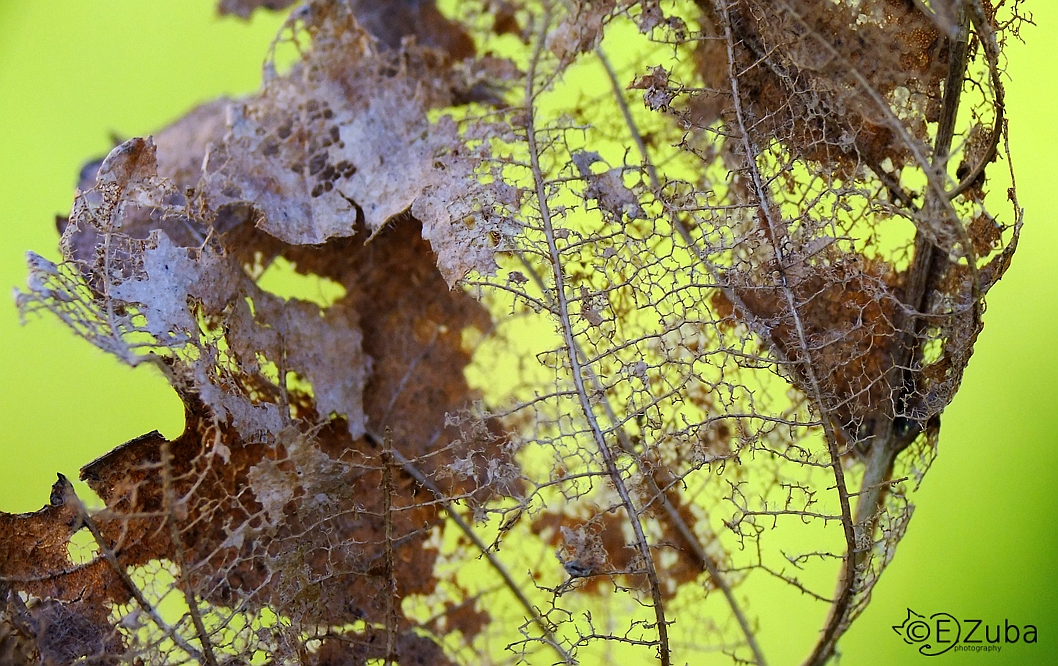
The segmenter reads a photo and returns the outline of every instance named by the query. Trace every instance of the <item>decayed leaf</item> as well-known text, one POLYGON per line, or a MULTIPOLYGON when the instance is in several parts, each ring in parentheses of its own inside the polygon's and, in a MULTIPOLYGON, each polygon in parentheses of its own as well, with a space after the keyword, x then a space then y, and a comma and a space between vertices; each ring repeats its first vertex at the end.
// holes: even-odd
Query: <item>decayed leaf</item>
POLYGON ((582 176, 588 183, 584 197, 595 199, 598 203, 599 207, 612 215, 619 221, 625 216, 631 219, 643 218, 645 215, 637 197, 624 183, 620 169, 608 169, 600 173, 593 173, 591 169, 592 164, 602 161, 598 153, 579 152, 572 155, 572 162, 576 165, 582 176))
POLYGON ((383 45, 391 49, 400 49, 405 39, 412 37, 418 45, 440 51, 456 61, 474 56, 476 50, 473 40, 462 25, 445 17, 438 9, 434 0, 352 0, 350 4, 360 24, 383 45))
POLYGON ((566 15, 556 28, 548 34, 546 45, 562 62, 567 62, 581 54, 591 51, 597 47, 602 37, 605 18, 617 9, 618 3, 614 0, 597 0, 592 2, 576 3, 573 11, 566 15))
MULTIPOLYGON (((65 551, 78 522, 47 509, 4 544, 11 549, 36 548, 32 560, 43 585, 16 588, 48 599, 46 615, 86 638, 66 641, 67 651, 96 652, 85 640, 118 654, 129 647, 110 622, 111 606, 133 602, 120 574, 159 560, 173 560, 202 602, 252 612, 266 608, 306 625, 397 621, 398 655, 428 655, 437 664, 443 654, 432 641, 410 632, 413 624, 381 602, 391 584, 398 599, 434 591, 432 533, 443 526, 443 507, 379 446, 384 437, 405 460, 424 459, 417 471, 456 494, 485 485, 489 459, 501 458, 499 433, 486 430, 470 440, 447 415, 467 408, 471 396, 461 371, 468 361, 460 333, 469 325, 487 329, 490 320, 478 303, 449 288, 438 266, 454 281, 471 269, 491 270, 494 238, 467 252, 480 238, 464 233, 464 248, 440 232, 466 190, 446 179, 472 181, 473 166, 463 166, 463 156, 434 154, 459 141, 454 123, 442 124, 432 138, 425 111, 452 99, 427 50, 403 73, 385 71, 396 57, 379 55, 347 11, 318 2, 312 31, 317 49, 289 75, 272 79, 258 99, 206 104, 152 139, 133 139, 119 146, 84 178, 62 240, 68 267, 36 259, 29 292, 18 297, 25 310, 50 309, 91 340, 130 363, 159 363, 187 405, 185 433, 170 443, 154 433, 132 441, 85 467, 82 475, 107 506, 96 518, 104 547, 118 556, 72 569, 65 551), (327 308, 274 296, 255 285, 254 266, 282 254, 296 261, 298 268, 334 278, 347 288, 347 297, 327 308), (456 436, 479 450, 481 470, 459 480, 439 476, 456 436), (444 253, 442 260, 422 238, 419 222, 405 214, 414 204, 444 253), (353 179, 346 190, 313 198, 308 183, 330 182, 353 179), (112 592, 72 598, 72 587, 87 576, 112 592), (33 544, 48 533, 53 563, 33 544), (378 90, 374 99, 359 99, 342 90, 378 90), (305 162, 301 174, 288 169, 299 158, 305 162), (442 159, 446 173, 435 174, 434 159, 442 159), (336 158, 356 154, 357 166, 336 158)), ((460 631, 468 639, 483 627, 480 617, 454 612, 444 631, 460 631)), ((43 655, 53 642, 39 630, 34 648, 43 655)), ((483 209, 468 202, 457 213, 461 222, 483 209)), ((3 580, 19 575, 12 555, 3 580)))
POLYGON ((86 564, 77 564, 70 559, 68 548, 71 537, 83 527, 83 510, 69 481, 60 474, 53 486, 49 505, 33 513, 17 515, 0 513, 0 577, 3 582, 3 620, 0 625, 13 634, 9 639, 21 644, 11 647, 12 652, 35 654, 40 661, 26 663, 63 664, 88 656, 120 653, 123 648, 121 640, 113 634, 108 606, 129 602, 131 591, 101 557, 86 564))
MULTIPOLYGON (((473 41, 460 24, 446 18, 437 8, 433 0, 349 0, 349 5, 359 21, 380 43, 391 49, 400 49, 405 37, 414 36, 418 44, 445 52, 455 59, 463 59, 474 55, 475 49, 473 41)), ((220 0, 217 11, 221 14, 234 14, 244 19, 248 18, 255 9, 281 10, 293 4, 293 0, 220 0)))
POLYGON ((255 9, 262 8, 272 10, 281 10, 293 4, 295 0, 220 0, 217 11, 221 14, 234 14, 244 19, 248 19, 255 9))
MULTIPOLYGON (((739 82, 744 94, 748 122, 754 124, 759 137, 777 136, 802 153, 806 160, 844 163, 848 154, 857 154, 870 165, 879 165, 888 157, 897 168, 912 156, 905 136, 926 139, 926 125, 914 119, 925 110, 929 120, 936 121, 938 92, 946 70, 946 53, 934 23, 911 4, 879 0, 857 5, 842 3, 824 5, 800 0, 784 0, 776 14, 770 4, 745 1, 733 4, 730 21, 739 48, 735 53, 745 71, 739 82), (917 112, 905 126, 897 128, 878 102, 878 98, 917 112)), ((721 84, 727 66, 702 73, 721 84)), ((723 42, 713 39, 702 47, 723 53, 723 42)), ((715 60, 703 52, 702 65, 715 67, 715 60)), ((724 34, 718 24, 706 29, 714 35, 724 34)))
MULTIPOLYGON (((462 332, 470 326, 483 331, 491 325, 488 315, 477 302, 459 291, 450 291, 437 267, 437 257, 419 233, 415 220, 405 219, 388 225, 375 239, 365 245, 366 231, 351 239, 336 239, 321 248, 291 247, 285 254, 299 269, 328 277, 346 287, 349 307, 358 313, 363 335, 363 351, 372 361, 372 371, 364 390, 363 404, 369 425, 378 436, 388 431, 395 447, 409 457, 418 457, 457 436, 458 430, 446 423, 445 415, 466 408, 469 390, 462 372, 471 359, 462 344, 462 332)), ((440 468, 444 461, 435 459, 426 463, 431 470, 440 468)))
MULTIPOLYGON (((377 603, 378 592, 388 584, 380 569, 386 540, 380 488, 380 454, 363 440, 352 440, 341 425, 329 425, 309 436, 290 426, 260 444, 244 440, 233 430, 218 425, 200 405, 190 404, 185 433, 169 444, 156 434, 137 439, 83 468, 82 477, 105 501, 109 514, 98 521, 103 534, 122 546, 123 563, 133 567, 173 553, 176 546, 165 528, 166 513, 175 514, 183 552, 189 561, 198 563, 192 575, 195 589, 211 591, 204 597, 221 606, 267 607, 307 623, 341 624, 366 618, 385 622, 384 612, 377 603), (219 441, 230 452, 228 461, 215 454, 219 441), (172 477, 170 495, 166 497, 164 475, 172 477)), ((401 595, 430 591, 433 584, 427 575, 437 551, 422 546, 438 516, 437 508, 416 507, 418 492, 403 492, 407 506, 398 503, 391 520, 396 537, 395 556, 403 565, 393 572, 401 595)), ((398 485, 407 488, 412 482, 405 477, 398 485)))
MULTIPOLYGON (((935 358, 924 359, 916 366, 913 378, 915 399, 906 407, 909 416, 921 422, 941 413, 953 399, 974 349, 977 338, 985 327, 982 319, 970 308, 957 305, 973 301, 973 280, 965 266, 955 264, 947 267, 927 302, 928 312, 934 316, 935 330, 927 332, 931 339, 939 342, 941 348, 935 358)), ((980 269, 978 275, 978 290, 982 297, 1000 280, 1009 267, 1020 238, 1020 224, 1002 250, 980 269)), ((989 243, 996 233, 991 227, 985 227, 972 236, 974 242, 989 243)))
MULTIPOLYGON (((310 0, 292 13, 282 36, 302 57, 282 73, 271 59, 259 94, 204 104, 151 138, 133 138, 83 169, 71 216, 61 219, 63 262, 30 255, 28 288, 16 296, 21 313, 51 311, 80 335, 127 363, 158 367, 185 403, 185 430, 173 441, 150 432, 84 466, 81 476, 105 506, 88 513, 62 477, 44 510, 0 519, 0 660, 40 663, 234 663, 264 657, 271 663, 483 663, 507 647, 524 659, 574 663, 606 640, 669 665, 721 648, 738 663, 765 663, 755 632, 766 616, 747 591, 792 585, 800 599, 829 606, 808 666, 822 666, 865 603, 910 520, 913 487, 935 454, 940 415, 955 393, 982 326, 983 298, 1009 266, 1021 230, 1015 192, 1013 225, 986 210, 985 185, 1005 123, 998 32, 1017 30, 986 4, 876 0, 828 3, 740 0, 683 5, 585 0, 558 3, 476 0, 445 16, 431 0, 310 0), (262 276, 280 258, 296 271, 340 284, 344 296, 324 307, 270 293, 262 276), (568 97, 580 67, 609 86, 605 95, 568 97), (157 607, 175 597, 183 610, 175 625, 157 607), (85 529, 95 544, 89 557, 71 555, 85 529), (599 163, 622 147, 619 168, 599 163), (815 584, 837 575, 836 591, 815 584)), ((219 9, 243 15, 280 2, 223 2, 219 9)))
MULTIPOLYGON (((805 365, 809 365, 831 403, 836 427, 853 439, 860 428, 868 427, 877 410, 889 410, 888 418, 892 418, 894 406, 888 399, 894 389, 887 381, 897 342, 895 325, 898 302, 899 278, 885 262, 835 255, 824 261, 807 263, 801 274, 791 278, 788 284, 799 307, 796 316, 788 309, 782 285, 761 286, 774 279, 770 272, 758 282, 732 272, 728 276, 734 292, 749 312, 737 313, 740 318, 752 318, 769 330, 771 340, 785 357, 797 359, 795 383, 804 390, 809 390, 805 365), (800 348, 800 335, 815 341, 806 359, 800 348)), ((733 311, 723 292, 715 292, 713 302, 723 315, 733 311)))
MULTIPOLYGON (((350 633, 325 639, 322 643, 318 652, 310 656, 308 663, 314 666, 365 666, 375 660, 386 658, 386 635, 376 631, 362 633, 350 633)), ((442 648, 436 643, 427 638, 409 631, 400 633, 396 638, 392 656, 401 664, 449 666, 452 662, 446 657, 442 648)))
MULTIPOLYGON (((391 461, 387 462, 376 442, 350 433, 353 427, 344 415, 311 429, 246 416, 247 411, 274 404, 267 399, 259 402, 214 379, 209 356, 187 360, 175 355, 166 363, 188 407, 185 434, 170 443, 154 433, 133 441, 85 467, 81 475, 108 507, 96 519, 107 546, 118 553, 121 566, 131 569, 180 552, 184 562, 197 562, 190 581, 209 603, 252 610, 266 607, 306 623, 343 624, 365 619, 386 623, 387 612, 379 600, 392 579, 399 597, 430 593, 436 583, 430 576, 437 551, 423 545, 442 522, 440 505, 428 503, 426 491, 391 461), (394 504, 387 514, 380 493, 387 464, 392 467, 394 504), (208 404, 209 392, 221 392, 227 404, 208 404), (387 572, 384 562, 390 549, 395 565, 387 572)), ((322 390, 314 396, 289 393, 290 407, 299 418, 317 415, 328 395, 359 400, 363 386, 348 385, 348 368, 366 375, 369 365, 359 354, 360 335, 349 320, 361 307, 374 323, 363 338, 377 362, 365 395, 368 423, 392 435, 394 447, 410 460, 431 453, 423 470, 432 477, 446 460, 446 413, 466 405, 468 390, 460 372, 467 361, 458 332, 471 320, 484 327, 487 320, 477 303, 449 290, 435 267, 436 258, 409 223, 401 223, 365 247, 361 236, 352 246, 360 255, 336 246, 294 255, 302 267, 317 262, 350 285, 350 301, 321 312, 312 304, 284 301, 252 289, 254 307, 216 293, 200 301, 206 315, 224 314, 234 360, 283 350, 287 368, 297 369, 322 390), (346 358, 327 358, 319 339, 330 336, 331 351, 346 358), (399 262, 402 270, 383 270, 378 260, 399 262)), ((152 281, 163 297, 155 307, 142 309, 148 321, 185 320, 199 279, 222 266, 251 283, 242 271, 203 251, 196 261, 155 232, 156 246, 144 250, 143 271, 118 284, 113 293, 116 299, 143 297, 152 281), (177 270, 192 278, 180 284, 168 279, 177 270)), ((71 517, 44 515, 39 516, 40 528, 54 534, 55 563, 45 572, 39 552, 33 554, 40 577, 62 590, 85 573, 67 573, 66 545, 79 524, 71 517)), ((228 381, 278 399, 252 362, 220 365, 228 381)), ((112 635, 100 595, 88 604, 104 637, 112 635)), ((109 564, 99 557, 83 571, 116 577, 109 564)), ((417 638, 400 650, 436 652, 429 640, 417 638)), ((480 624, 448 623, 447 628, 470 636, 480 624)), ((22 536, 5 542, 8 548, 26 547, 22 536)), ((151 333, 162 340, 173 331, 157 329, 151 333)), ((128 603, 127 593, 109 602, 128 603)), ((47 586, 39 594, 55 596, 47 586)))
POLYGON ((354 9, 318 1, 306 12, 305 27, 313 37, 313 49, 287 75, 271 77, 259 97, 230 105, 227 134, 209 153, 202 188, 216 209, 226 206, 253 207, 260 215, 256 226, 289 244, 320 244, 330 238, 354 235, 360 223, 375 233, 396 216, 410 212, 423 222, 425 236, 435 242, 442 271, 451 284, 471 270, 492 273, 496 245, 478 240, 491 231, 509 237, 511 226, 483 215, 493 194, 472 176, 484 156, 480 152, 452 150, 462 142, 453 122, 429 123, 427 111, 451 105, 467 82, 430 48, 379 52, 369 33, 359 26, 354 9), (477 231, 450 239, 449 230, 458 228, 468 216, 478 221, 477 231))

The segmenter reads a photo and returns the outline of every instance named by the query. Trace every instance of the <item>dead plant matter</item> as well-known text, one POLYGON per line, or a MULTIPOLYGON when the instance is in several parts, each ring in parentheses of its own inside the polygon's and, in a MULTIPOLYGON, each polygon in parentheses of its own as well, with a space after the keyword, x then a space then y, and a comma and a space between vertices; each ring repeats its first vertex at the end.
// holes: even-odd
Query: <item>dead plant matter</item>
MULTIPOLYGON (((0 516, 0 660, 37 664, 363 664, 598 663, 617 654, 630 663, 702 663, 709 657, 764 666, 769 601, 788 591, 823 624, 805 664, 827 663, 891 558, 911 516, 913 494, 936 452, 941 412, 952 400, 983 324, 984 297, 1010 265, 1022 220, 1007 156, 1002 48, 1026 20, 1018 0, 699 0, 695 3, 619 0, 473 0, 446 14, 430 0, 311 0, 293 9, 265 64, 265 83, 255 96, 206 103, 152 137, 130 139, 84 170, 69 218, 61 220, 63 263, 31 255, 28 287, 16 295, 23 316, 48 311, 86 339, 130 365, 151 364, 163 372, 186 405, 186 430, 172 442, 153 432, 120 446, 81 470, 103 507, 91 511, 61 476, 47 506, 32 514, 0 516), (262 287, 261 276, 277 261, 340 285, 344 295, 328 305, 281 298, 262 287), (1010 213, 999 217, 985 207, 987 187, 1008 177, 1010 213), (289 68, 276 64, 283 51, 297 53, 289 68)), ((220 10, 243 16, 293 3, 222 1, 220 10)))

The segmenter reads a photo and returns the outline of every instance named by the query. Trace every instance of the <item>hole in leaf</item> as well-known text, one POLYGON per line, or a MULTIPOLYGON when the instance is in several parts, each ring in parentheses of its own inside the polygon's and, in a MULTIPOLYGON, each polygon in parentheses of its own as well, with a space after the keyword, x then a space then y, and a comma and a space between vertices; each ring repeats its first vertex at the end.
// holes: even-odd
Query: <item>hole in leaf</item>
POLYGON ((930 365, 935 363, 941 359, 944 346, 942 340, 935 338, 929 340, 924 344, 922 352, 922 361, 924 365, 930 365))
POLYGON ((329 307, 346 295, 346 289, 340 284, 327 278, 313 274, 304 274, 297 272, 295 264, 281 257, 271 263, 257 281, 258 287, 285 300, 296 299, 314 303, 323 308, 329 307))
POLYGON ((75 565, 83 565, 88 563, 95 559, 99 551, 98 545, 88 528, 82 528, 73 535, 67 545, 67 554, 71 562, 75 565))

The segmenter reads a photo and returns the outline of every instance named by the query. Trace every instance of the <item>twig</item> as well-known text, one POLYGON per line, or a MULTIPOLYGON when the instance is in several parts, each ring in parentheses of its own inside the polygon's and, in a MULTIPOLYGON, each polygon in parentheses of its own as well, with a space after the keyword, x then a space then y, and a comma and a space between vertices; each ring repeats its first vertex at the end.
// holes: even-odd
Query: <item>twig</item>
POLYGON ((73 502, 80 521, 89 529, 103 556, 137 603, 148 615, 157 627, 161 629, 166 637, 171 637, 176 644, 198 662, 203 663, 204 657, 200 651, 196 649, 177 631, 164 620, 135 583, 118 559, 116 554, 86 509, 67 478, 59 473, 59 479, 62 484, 65 499, 73 502))
POLYGON ((387 434, 382 441, 382 475, 385 533, 384 585, 388 587, 385 594, 386 600, 386 646, 384 662, 387 666, 396 663, 397 656, 396 651, 397 608, 395 602, 398 593, 395 576, 393 549, 393 527, 392 496, 395 491, 392 476, 393 451, 391 438, 387 434))
POLYGON ((971 5, 970 19, 983 46, 995 97, 993 104, 995 111, 995 116, 988 149, 970 172, 949 194, 949 199, 953 199, 971 187, 984 171, 986 167, 994 158, 997 152, 1000 139, 1005 129, 1005 91, 1000 74, 998 59, 999 49, 994 32, 983 10, 980 0, 972 0, 971 5))
POLYGON ((536 72, 550 22, 550 5, 548 5, 526 78, 526 91, 525 126, 535 190, 555 278, 555 291, 560 313, 560 323, 568 357, 571 365, 571 374, 580 402, 581 409, 587 421, 594 440, 609 475, 625 508, 636 538, 636 543, 650 587, 658 637, 658 655, 662 666, 670 666, 671 658, 667 625, 659 580, 651 551, 640 521, 639 512, 631 497, 593 410, 590 398, 584 384, 583 370, 576 346, 565 288, 565 280, 550 210, 543 171, 540 165, 540 151, 537 143, 535 113, 535 84, 536 72))
POLYGON ((204 625, 187 569, 188 563, 176 517, 173 488, 170 443, 164 439, 161 448, 164 508, 176 559, 176 563, 179 568, 178 584, 188 606, 190 615, 201 645, 207 666, 218 666, 208 633, 204 625))
MULTIPOLYGON (((562 663, 572 665, 576 663, 568 651, 561 646, 553 632, 513 578, 505 566, 465 519, 455 510, 447 496, 420 470, 398 450, 391 449, 393 460, 397 463, 422 486, 434 494, 448 515, 471 541, 501 577, 508 588, 530 615, 531 619, 544 634, 544 639, 561 657, 562 663)), ((384 439, 370 432, 364 434, 374 445, 379 446, 384 439)))
MULTIPOLYGON (((763 666, 767 664, 753 631, 730 585, 693 531, 680 514, 651 474, 644 474, 652 495, 658 498, 669 520, 673 524, 701 567, 705 570, 724 596, 736 619, 757 664, 763 666)), ((602 48, 598 46, 596 54, 606 71, 618 105, 640 153, 641 159, 650 179, 653 190, 660 196, 661 183, 655 167, 625 99, 614 69, 602 48)), ((625 434, 623 428, 618 428, 618 439, 624 451, 634 457, 642 469, 649 467, 659 470, 667 479, 660 485, 668 486, 671 482, 671 473, 654 455, 644 464, 625 434)), ((671 220, 683 231, 682 237, 697 249, 687 229, 674 215, 671 220)), ((603 400, 611 421, 618 422, 608 400, 603 400)))
MULTIPOLYGON (((844 618, 855 591, 857 575, 855 567, 851 565, 857 542, 841 457, 833 423, 811 360, 805 329, 797 308, 785 269, 786 263, 783 256, 773 211, 769 203, 756 162, 756 151, 751 142, 742 108, 739 81, 735 71, 735 44, 731 27, 732 20, 727 0, 717 0, 723 22, 729 65, 729 77, 732 89, 733 103, 743 149, 760 207, 767 227, 788 309, 795 325, 798 344, 805 357, 801 364, 815 403, 820 412, 841 511, 842 523, 846 544, 846 563, 842 576, 841 590, 832 607, 832 618, 844 618)), ((830 643, 839 632, 841 621, 828 621, 820 641, 830 643)))

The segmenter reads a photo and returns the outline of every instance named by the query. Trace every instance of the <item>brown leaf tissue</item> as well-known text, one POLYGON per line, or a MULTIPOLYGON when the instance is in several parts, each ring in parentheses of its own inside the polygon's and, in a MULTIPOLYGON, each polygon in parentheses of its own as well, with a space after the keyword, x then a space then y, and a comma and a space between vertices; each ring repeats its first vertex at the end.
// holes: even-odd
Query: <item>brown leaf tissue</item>
POLYGON ((773 590, 792 588, 822 623, 805 665, 825 664, 866 604, 910 520, 916 489, 936 452, 941 413, 953 398, 982 326, 986 294, 1010 266, 1022 221, 1013 187, 1004 215, 985 208, 991 173, 1006 162, 1003 47, 1026 19, 1011 1, 811 0, 477 0, 436 6, 432 0, 309 0, 305 3, 222 0, 220 12, 290 11, 255 95, 203 104, 152 136, 129 139, 85 169, 62 233, 60 264, 30 253, 28 285, 15 295, 23 317, 46 313, 128 365, 150 364, 164 374, 185 405, 186 429, 174 441, 150 432, 83 466, 80 476, 98 497, 83 501, 61 475, 46 507, 26 515, 0 514, 0 662, 7 664, 492 664, 697 663, 706 655, 761 666, 768 662, 757 635, 775 618, 761 611, 773 590), (276 261, 341 285, 343 295, 328 305, 280 297, 261 286, 261 274, 276 261), (294 47, 294 64, 280 64, 275 51, 294 47))

